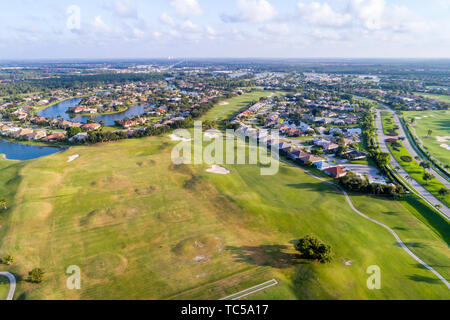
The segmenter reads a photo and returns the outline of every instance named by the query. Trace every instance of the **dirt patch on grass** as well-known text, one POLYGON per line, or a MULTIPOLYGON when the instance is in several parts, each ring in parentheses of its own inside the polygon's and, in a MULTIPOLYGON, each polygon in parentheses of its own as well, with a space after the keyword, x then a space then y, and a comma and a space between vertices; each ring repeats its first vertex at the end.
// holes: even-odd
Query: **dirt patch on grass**
POLYGON ((129 187, 130 183, 130 181, 125 177, 117 175, 114 175, 110 176, 105 176, 93 181, 90 186, 97 188, 95 189, 114 190, 120 190, 129 187))
POLYGON ((123 256, 118 254, 106 253, 102 253, 89 259, 86 263, 83 269, 84 273, 88 278, 101 280, 117 276, 123 273, 126 269, 128 265, 127 259, 123 256))
POLYGON ((142 161, 137 162, 136 165, 139 167, 151 167, 155 165, 156 163, 157 162, 151 159, 150 160, 142 161))
POLYGON ((215 236, 211 235, 205 235, 203 236, 193 237, 183 240, 176 244, 172 251, 177 257, 184 259, 192 260, 198 262, 207 261, 211 259, 213 255, 221 252, 223 247, 223 243, 221 239, 215 236))
POLYGON ((147 186, 149 187, 141 188, 136 188, 134 191, 137 195, 142 196, 150 195, 155 193, 156 191, 156 187, 154 186, 147 186))
POLYGON ((192 217, 192 213, 184 209, 180 208, 181 209, 167 210, 163 211, 159 213, 157 215, 160 220, 167 223, 175 223, 184 222, 190 220, 192 217))
POLYGON ((121 220, 121 219, 130 217, 139 213, 140 213, 140 210, 136 208, 124 208, 117 207, 113 208, 105 208, 94 210, 90 212, 80 219, 79 224, 82 227, 87 227, 91 228, 95 227, 99 227, 111 224, 121 220))

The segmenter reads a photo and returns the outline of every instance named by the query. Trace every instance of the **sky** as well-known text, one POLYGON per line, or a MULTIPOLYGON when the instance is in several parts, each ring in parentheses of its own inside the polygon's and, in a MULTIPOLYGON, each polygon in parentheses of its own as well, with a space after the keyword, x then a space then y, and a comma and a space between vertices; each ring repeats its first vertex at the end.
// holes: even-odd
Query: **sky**
POLYGON ((164 0, 0 0, 0 59, 63 59, 162 58, 170 57, 183 58, 356 58, 450 58, 450 0, 164 0))

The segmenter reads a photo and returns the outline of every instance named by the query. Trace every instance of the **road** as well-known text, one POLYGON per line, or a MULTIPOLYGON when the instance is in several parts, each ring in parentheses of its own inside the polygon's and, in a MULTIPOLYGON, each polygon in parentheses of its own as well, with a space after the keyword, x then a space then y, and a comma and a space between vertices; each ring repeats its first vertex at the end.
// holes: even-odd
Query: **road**
POLYGON ((0 272, 0 276, 3 276, 9 279, 10 285, 10 289, 6 300, 13 300, 14 295, 16 287, 16 280, 14 275, 8 272, 0 272))
MULTIPOLYGON (((405 137, 403 144, 412 157, 414 158, 418 157, 421 158, 421 157, 416 151, 407 137, 407 135, 402 125, 398 116, 394 111, 390 110, 386 110, 384 111, 389 112, 393 115, 395 123, 399 128, 398 132, 400 137, 405 137)), ((435 178, 449 189, 450 189, 450 182, 442 176, 432 168, 428 170, 435 178)))
MULTIPOLYGON (((397 173, 406 181, 430 204, 435 208, 437 204, 441 206, 440 212, 444 214, 448 218, 450 218, 450 209, 427 190, 419 183, 415 180, 409 177, 410 176, 396 160, 390 151, 385 140, 392 137, 385 134, 383 128, 381 116, 381 112, 384 111, 393 113, 395 119, 399 120, 397 116, 393 111, 389 110, 381 110, 377 109, 377 119, 376 117, 377 135, 379 144, 381 151, 391 154, 391 160, 390 164, 392 168, 396 168, 397 173)), ((405 138, 404 144, 409 146, 408 151, 413 148, 412 147, 407 138, 400 123, 399 124, 399 132, 400 136, 404 136, 405 138)), ((411 156, 416 157, 417 153, 413 150, 415 154, 411 153, 411 156)), ((440 177, 435 171, 434 173, 440 177)), ((448 182, 444 185, 448 186, 448 182)))
POLYGON ((424 267, 430 271, 446 285, 449 290, 450 288, 450 284, 445 278, 429 265, 422 260, 411 251, 392 228, 368 216, 356 209, 350 197, 346 191, 339 185, 316 176, 310 172, 305 170, 299 166, 293 164, 286 161, 280 160, 282 162, 291 166, 298 168, 302 170, 307 174, 311 176, 316 179, 333 186, 340 190, 344 195, 347 202, 353 211, 362 217, 382 227, 390 232, 395 238, 400 247, 407 252, 407 254, 415 260, 424 267))

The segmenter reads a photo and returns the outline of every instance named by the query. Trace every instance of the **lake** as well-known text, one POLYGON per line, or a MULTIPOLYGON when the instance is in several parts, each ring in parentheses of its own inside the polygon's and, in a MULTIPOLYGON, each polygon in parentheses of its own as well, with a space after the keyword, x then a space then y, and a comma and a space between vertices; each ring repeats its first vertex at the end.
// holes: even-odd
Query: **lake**
POLYGON ((63 148, 57 147, 46 146, 32 145, 21 144, 0 139, 0 154, 4 154, 8 160, 29 160, 53 154, 64 150, 63 148))
POLYGON ((37 115, 47 118, 55 118, 55 119, 59 117, 69 121, 83 123, 87 123, 89 119, 92 119, 98 123, 103 120, 107 126, 111 126, 115 125, 115 120, 122 120, 126 118, 132 118, 143 115, 147 111, 145 110, 146 106, 144 105, 136 105, 131 107, 127 110, 123 112, 107 115, 92 115, 88 116, 68 114, 70 113, 65 112, 70 108, 77 106, 81 102, 82 98, 76 98, 61 102, 40 111, 37 115))

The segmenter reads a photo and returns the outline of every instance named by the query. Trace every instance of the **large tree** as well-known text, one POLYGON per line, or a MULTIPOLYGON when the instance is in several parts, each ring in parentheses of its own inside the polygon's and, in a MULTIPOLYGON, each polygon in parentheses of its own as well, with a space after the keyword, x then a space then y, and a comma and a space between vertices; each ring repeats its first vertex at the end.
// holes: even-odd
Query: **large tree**
POLYGON ((301 257, 305 259, 315 260, 323 263, 330 262, 332 258, 332 254, 330 246, 320 241, 320 240, 313 236, 309 235, 299 240, 295 243, 295 249, 300 252, 301 257))

